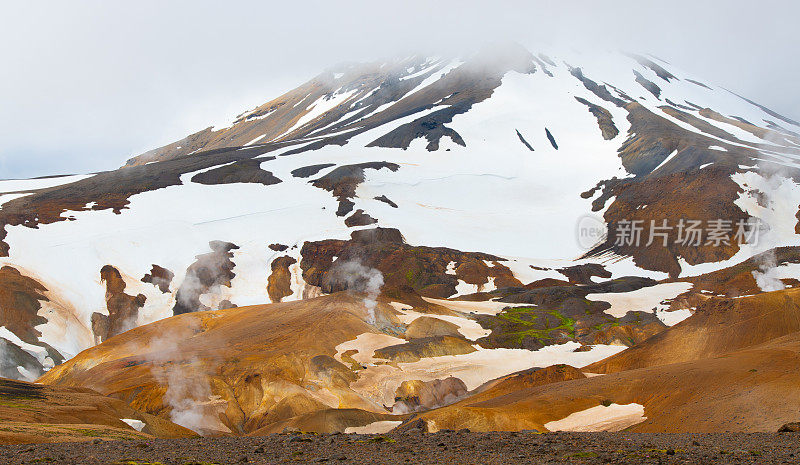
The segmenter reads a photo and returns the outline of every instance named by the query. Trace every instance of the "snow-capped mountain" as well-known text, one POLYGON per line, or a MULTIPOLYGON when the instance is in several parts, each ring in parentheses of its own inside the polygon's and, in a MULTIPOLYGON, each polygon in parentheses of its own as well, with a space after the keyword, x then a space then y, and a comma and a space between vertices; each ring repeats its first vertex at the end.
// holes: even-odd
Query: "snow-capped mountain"
MULTIPOLYGON (((530 51, 510 44, 461 57, 407 57, 385 62, 341 65, 235 119, 130 159, 118 170, 92 174, 0 182, 0 291, 3 376, 30 377, 128 329, 184 313, 307 299, 348 289, 366 292, 364 321, 382 335, 374 350, 403 344, 409 327, 430 305, 445 316, 425 323, 424 337, 457 337, 441 346, 400 361, 469 356, 464 381, 466 390, 526 368, 557 363, 590 364, 640 342, 691 315, 707 294, 744 295, 793 285, 797 267, 800 139, 800 124, 729 91, 682 72, 655 57, 614 53, 599 55, 530 51), (695 220, 704 226, 723 220, 728 241, 686 242, 677 226, 695 220), (515 306, 557 308, 548 318, 499 319, 515 306), (758 241, 736 242, 736 225, 757 218, 762 224, 758 241), (632 222, 643 225, 641 244, 619 239, 632 222), (587 242, 580 227, 587 221, 604 232, 587 242), (521 331, 513 324, 550 319, 545 328, 521 331), (504 370, 487 370, 499 356, 513 359, 504 370), (431 329, 439 320, 458 327, 456 333, 431 329), (569 289, 558 297, 541 293, 548 288, 569 289), (670 225, 655 236, 651 225, 670 225)), ((377 355, 338 343, 321 347, 339 363, 375 364, 377 355)), ((394 402, 394 393, 360 388, 356 405, 367 410, 394 402)), ((422 364, 407 375, 391 374, 397 382, 418 380, 431 365, 422 364)), ((236 425, 252 432, 266 424, 236 425)))

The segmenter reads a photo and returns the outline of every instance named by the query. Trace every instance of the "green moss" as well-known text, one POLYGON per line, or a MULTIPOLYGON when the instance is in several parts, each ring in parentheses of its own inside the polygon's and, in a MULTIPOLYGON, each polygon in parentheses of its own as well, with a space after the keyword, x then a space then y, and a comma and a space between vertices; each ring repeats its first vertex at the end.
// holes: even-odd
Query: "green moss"
POLYGON ((394 443, 397 441, 396 440, 382 436, 376 436, 369 439, 369 442, 376 443, 394 443))
POLYGON ((565 458, 571 458, 573 457, 578 458, 593 458, 598 457, 598 454, 594 452, 590 451, 585 451, 587 452, 579 452, 565 455, 565 458))
POLYGON ((539 340, 552 338, 551 333, 555 331, 565 332, 575 339, 575 320, 565 316, 557 310, 548 310, 535 307, 524 307, 511 307, 505 309, 497 315, 498 318, 507 322, 512 325, 511 331, 504 331, 503 336, 509 338, 517 344, 521 344, 526 337, 531 337, 539 340), (541 318, 541 324, 537 325, 537 321, 542 314, 546 314, 556 317, 560 323, 556 326, 551 328, 550 319, 546 318, 541 318), (517 331, 513 330, 522 327, 517 331))
POLYGON ((83 429, 77 428, 79 429, 74 429, 73 431, 84 436, 91 437, 100 437, 108 435, 104 433, 96 430, 84 429, 83 429))
POLYGON ((405 278, 407 283, 409 286, 413 286, 415 282, 415 278, 414 274, 412 270, 408 270, 405 274, 405 278))
POLYGON ((33 407, 25 403, 17 401, 13 401, 4 399, 0 395, 0 407, 14 408, 18 409, 33 410, 35 409, 33 407))

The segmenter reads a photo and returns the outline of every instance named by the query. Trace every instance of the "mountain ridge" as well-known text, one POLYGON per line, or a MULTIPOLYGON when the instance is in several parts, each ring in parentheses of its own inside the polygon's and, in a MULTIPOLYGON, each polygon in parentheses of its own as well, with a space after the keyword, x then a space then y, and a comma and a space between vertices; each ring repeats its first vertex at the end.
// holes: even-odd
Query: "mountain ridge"
MULTIPOLYGON (((563 364, 625 378, 642 369, 659 379, 668 370, 657 355, 693 340, 684 328, 715 326, 706 314, 721 305, 758 313, 756 301, 773 310, 800 284, 800 137, 797 123, 711 84, 696 79, 655 58, 629 54, 534 53, 515 45, 459 57, 406 57, 392 61, 345 65, 328 71, 218 127, 210 127, 131 159, 118 170, 59 178, 0 181, 0 305, 1 376, 94 387, 144 411, 208 434, 253 434, 307 426, 329 431, 406 420, 409 408, 422 416, 467 415, 461 408, 482 384, 524 386, 530 378, 507 378, 517 372, 563 364), (185 349, 145 363, 138 360, 163 341, 158 335, 128 347, 120 342, 165 327, 185 349), (170 389, 178 380, 160 367, 196 368, 205 381, 198 395, 191 386, 170 389), (229 345, 238 354, 204 372, 204 365, 216 360, 210 348, 229 345), (184 414, 180 400, 192 394, 207 411, 184 414), (265 351, 276 355, 273 369, 249 365, 265 351), (699 223, 702 240, 687 240, 686 224, 699 223), (116 389, 126 371, 143 384, 116 389), (251 333, 259 324, 281 339, 251 333), (105 350, 119 360, 97 362, 105 350), (228 322, 227 331, 208 330, 228 322), (201 345, 214 332, 215 344, 201 345)), ((706 349, 705 357, 682 360, 688 367, 713 373, 731 368, 706 349)), ((627 415, 639 405, 662 418, 641 425, 667 425, 666 415, 632 394, 618 408, 627 415)), ((601 379, 575 377, 565 382, 611 390, 601 379)), ((764 344, 795 333, 777 334, 772 326, 759 336, 764 344)), ((552 420, 534 412, 529 426, 544 430, 552 420)), ((588 394, 564 409, 585 407, 598 400, 588 394)), ((760 359, 745 347, 735 353, 751 361, 760 359)), ((558 390, 556 378, 542 374, 549 382, 544 390, 558 390)))

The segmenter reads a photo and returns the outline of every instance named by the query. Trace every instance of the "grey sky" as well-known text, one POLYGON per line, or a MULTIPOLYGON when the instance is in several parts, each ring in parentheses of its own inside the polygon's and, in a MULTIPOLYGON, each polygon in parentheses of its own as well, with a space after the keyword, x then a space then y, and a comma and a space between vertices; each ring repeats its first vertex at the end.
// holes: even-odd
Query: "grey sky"
POLYGON ((121 165, 130 155, 176 140, 221 118, 275 97, 337 62, 371 60, 408 52, 436 52, 475 48, 488 41, 517 40, 530 48, 551 43, 579 48, 600 47, 652 53, 689 72, 748 97, 794 119, 800 119, 800 66, 795 29, 800 6, 791 0, 595 1, 304 1, 284 2, 234 1, 26 1, 0 0, 0 179, 108 169, 121 165))

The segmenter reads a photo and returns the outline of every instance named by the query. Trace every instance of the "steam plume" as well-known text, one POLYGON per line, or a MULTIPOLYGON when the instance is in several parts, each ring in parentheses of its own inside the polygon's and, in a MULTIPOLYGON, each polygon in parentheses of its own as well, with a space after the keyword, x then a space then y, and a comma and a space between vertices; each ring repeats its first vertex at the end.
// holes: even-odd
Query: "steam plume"
POLYGON ((193 357, 185 363, 173 363, 173 360, 180 359, 182 355, 175 341, 181 337, 174 335, 167 337, 152 338, 148 348, 153 355, 151 372, 155 380, 166 388, 163 398, 163 404, 171 409, 170 419, 175 423, 202 434, 206 431, 218 429, 215 421, 207 415, 207 407, 212 394, 210 386, 204 375, 205 370, 201 361, 193 357))
POLYGON ((377 298, 384 283, 383 275, 379 270, 364 265, 358 261, 350 260, 352 261, 337 262, 331 270, 332 277, 334 281, 345 283, 347 289, 366 294, 363 301, 368 313, 368 318, 367 322, 373 326, 376 322, 375 309, 377 305, 377 298))

